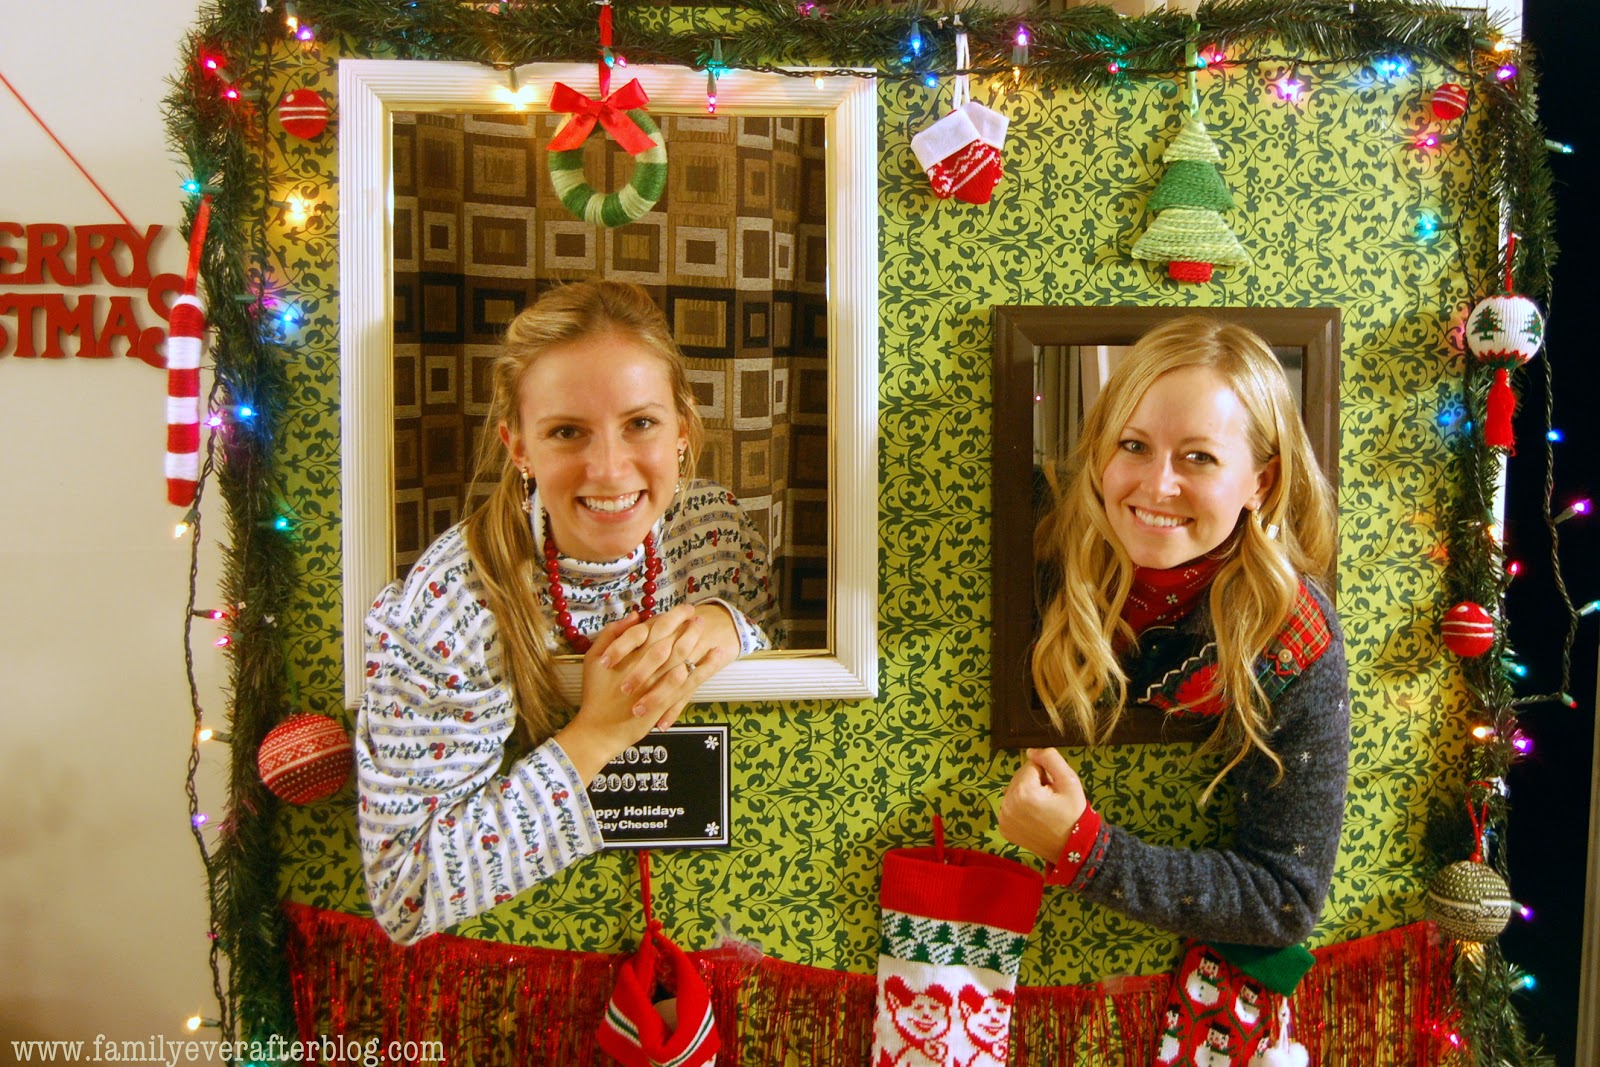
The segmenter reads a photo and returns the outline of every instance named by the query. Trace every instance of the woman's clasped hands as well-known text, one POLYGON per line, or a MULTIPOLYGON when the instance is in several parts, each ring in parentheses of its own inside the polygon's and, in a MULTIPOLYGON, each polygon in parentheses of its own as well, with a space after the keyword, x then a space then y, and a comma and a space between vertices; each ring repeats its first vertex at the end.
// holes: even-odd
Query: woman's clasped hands
POLYGON ((584 658, 582 703, 571 721, 556 734, 556 739, 586 782, 598 775, 605 764, 655 729, 665 729, 674 723, 699 687, 740 655, 740 640, 728 611, 715 602, 698 605, 681 604, 648 620, 633 612, 601 629, 584 658))

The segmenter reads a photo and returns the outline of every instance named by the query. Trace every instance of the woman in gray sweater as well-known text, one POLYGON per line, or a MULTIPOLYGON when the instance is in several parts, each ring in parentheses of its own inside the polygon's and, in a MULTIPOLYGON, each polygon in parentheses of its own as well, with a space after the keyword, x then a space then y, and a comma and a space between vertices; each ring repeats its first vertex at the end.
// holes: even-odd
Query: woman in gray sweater
POLYGON ((1049 881, 1122 913, 1192 939, 1175 977, 1156 1064, 1245 1064, 1267 1027, 1270 993, 1289 993, 1312 960, 1300 945, 1316 924, 1331 878, 1342 821, 1349 749, 1348 692, 1342 633, 1318 581, 1331 575, 1335 536, 1332 494, 1318 467, 1281 368, 1264 340, 1241 326, 1201 316, 1165 323, 1143 336, 1116 370, 1087 417, 1039 539, 1058 578, 1033 655, 1034 682, 1053 721, 1104 741, 1129 703, 1215 721, 1207 748, 1226 757, 1202 802, 1226 779, 1236 792, 1232 847, 1191 849, 1152 845, 1097 814, 1073 769, 1056 749, 1030 750, 1003 798, 998 821, 1004 836, 1050 863, 1049 881))

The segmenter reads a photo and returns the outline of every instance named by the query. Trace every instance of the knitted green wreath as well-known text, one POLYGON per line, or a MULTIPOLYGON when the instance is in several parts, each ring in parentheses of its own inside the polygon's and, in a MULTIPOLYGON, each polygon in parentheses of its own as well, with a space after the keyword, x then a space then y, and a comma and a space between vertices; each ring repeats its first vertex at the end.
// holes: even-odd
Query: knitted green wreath
POLYGON ((667 171, 667 156, 663 138, 658 127, 644 109, 625 112, 651 140, 651 146, 634 157, 635 164, 628 184, 618 193, 600 193, 587 183, 583 171, 583 148, 547 152, 547 167, 554 187, 564 206, 574 215, 592 224, 617 227, 636 221, 652 208, 665 190, 667 171))

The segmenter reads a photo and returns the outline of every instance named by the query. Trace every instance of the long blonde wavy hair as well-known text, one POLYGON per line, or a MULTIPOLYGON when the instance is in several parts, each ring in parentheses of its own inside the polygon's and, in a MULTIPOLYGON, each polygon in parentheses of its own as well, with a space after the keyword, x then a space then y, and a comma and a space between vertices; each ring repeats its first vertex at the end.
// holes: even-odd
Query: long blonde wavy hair
POLYGON ((1095 744, 1107 739, 1126 708, 1128 682, 1115 650, 1137 639, 1120 614, 1133 584, 1134 565, 1113 532, 1107 517, 1102 479, 1125 427, 1150 385, 1163 375, 1185 367, 1208 367, 1236 394, 1248 417, 1248 443, 1258 470, 1277 459, 1277 475, 1251 522, 1245 520, 1211 586, 1209 600, 1219 663, 1217 686, 1209 696, 1221 695, 1225 707, 1221 721, 1201 751, 1223 749, 1230 759, 1202 795, 1205 802, 1223 777, 1254 748, 1266 754, 1282 773, 1282 762, 1266 742, 1271 708, 1255 677, 1255 664, 1293 611, 1302 574, 1323 581, 1331 576, 1336 546, 1332 490, 1317 464, 1284 372, 1266 342, 1246 327, 1204 316, 1184 316, 1159 325, 1144 335, 1115 370, 1083 422, 1079 438, 1061 470, 1048 471, 1053 497, 1052 509, 1037 531, 1036 550, 1059 580, 1047 606, 1032 658, 1032 678, 1050 717, 1059 730, 1069 722, 1095 744))
POLYGON ((691 474, 696 468, 705 433, 688 381, 685 362, 662 312, 641 287, 606 281, 567 284, 548 291, 512 320, 491 370, 492 395, 476 460, 477 481, 497 480, 493 491, 465 522, 466 544, 485 587, 487 606, 497 621, 500 675, 509 683, 527 739, 535 744, 554 734, 568 705, 559 692, 550 645, 551 624, 541 609, 537 591, 544 581, 526 511, 522 474, 498 433, 502 425, 515 435, 521 432, 520 387, 530 367, 550 348, 609 334, 622 334, 661 358, 667 367, 681 431, 689 438, 684 467, 691 474))

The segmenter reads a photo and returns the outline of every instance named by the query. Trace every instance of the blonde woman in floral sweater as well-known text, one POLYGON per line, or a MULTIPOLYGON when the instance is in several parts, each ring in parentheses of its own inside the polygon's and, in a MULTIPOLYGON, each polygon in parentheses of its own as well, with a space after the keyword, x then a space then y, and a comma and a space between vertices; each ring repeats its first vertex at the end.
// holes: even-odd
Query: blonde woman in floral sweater
POLYGON ((511 898, 601 847, 600 831, 584 788, 603 766, 654 729, 670 727, 701 683, 738 657, 769 646, 775 619, 765 548, 729 492, 708 482, 690 480, 703 433, 681 358, 662 314, 639 287, 600 282, 555 288, 516 318, 493 370, 493 397, 479 470, 500 472, 496 489, 478 510, 431 545, 406 579, 381 593, 367 619, 366 689, 356 732, 361 849, 369 895, 377 919, 397 941, 412 942, 511 898), (583 697, 574 712, 559 695, 552 657, 575 652, 583 655, 583 697))

